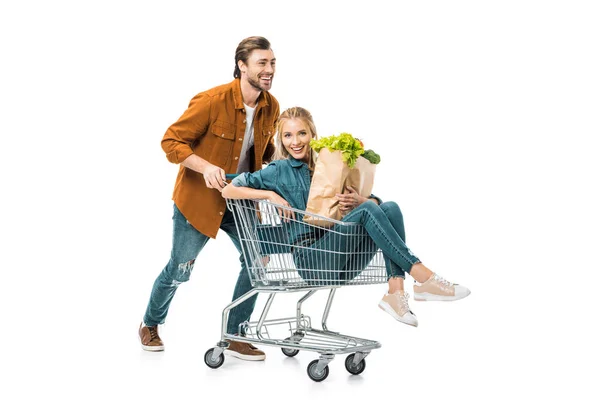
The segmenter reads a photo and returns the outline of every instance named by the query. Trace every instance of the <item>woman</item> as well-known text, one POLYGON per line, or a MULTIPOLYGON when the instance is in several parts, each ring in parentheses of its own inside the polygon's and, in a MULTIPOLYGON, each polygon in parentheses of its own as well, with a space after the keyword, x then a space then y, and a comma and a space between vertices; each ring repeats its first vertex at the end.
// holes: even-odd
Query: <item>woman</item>
MULTIPOLYGON (((399 321, 416 327, 418 323, 416 316, 410 309, 408 303, 409 296, 404 290, 404 281, 405 273, 409 273, 415 280, 414 293, 415 300, 424 301, 429 300, 448 301, 461 299, 469 295, 470 291, 465 287, 450 283, 427 268, 406 246, 402 213, 395 202, 383 202, 373 195, 368 198, 360 196, 353 188, 348 188, 348 194, 337 194, 342 212, 346 214, 341 221, 359 223, 368 232, 370 244, 361 243, 374 252, 379 247, 384 255, 388 277, 388 291, 379 303, 379 307, 399 321)), ((225 198, 238 199, 265 199, 273 203, 302 210, 306 209, 311 180, 311 175, 314 168, 316 155, 309 145, 310 140, 316 137, 316 130, 312 117, 308 111, 299 107, 294 107, 284 111, 279 118, 277 128, 275 160, 264 169, 253 173, 240 174, 221 192, 225 198)), ((327 233, 315 241, 309 226, 299 224, 291 243, 301 243, 301 248, 326 248, 331 239, 327 233)), ((283 219, 294 219, 290 210, 284 210, 283 219)), ((303 257, 301 252, 294 255, 296 263, 301 262, 303 257)), ((339 260, 338 262, 350 264, 358 260, 339 260)), ((363 269, 369 263, 363 262, 363 269)))

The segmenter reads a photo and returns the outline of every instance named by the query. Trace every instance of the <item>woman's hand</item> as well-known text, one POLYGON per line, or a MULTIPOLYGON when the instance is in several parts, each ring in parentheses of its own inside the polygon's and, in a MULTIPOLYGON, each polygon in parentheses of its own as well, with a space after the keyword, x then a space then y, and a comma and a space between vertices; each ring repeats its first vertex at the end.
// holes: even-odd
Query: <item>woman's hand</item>
MULTIPOLYGON (((291 208, 291 205, 283 198, 275 192, 271 191, 267 199, 272 203, 283 206, 291 208)), ((296 220, 293 211, 281 208, 277 208, 278 213, 283 222, 285 222, 290 219, 296 220)))
POLYGON ((368 199, 360 195, 353 187, 347 186, 348 193, 342 194, 336 194, 340 205, 340 211, 344 214, 352 210, 361 204, 368 200, 368 199))

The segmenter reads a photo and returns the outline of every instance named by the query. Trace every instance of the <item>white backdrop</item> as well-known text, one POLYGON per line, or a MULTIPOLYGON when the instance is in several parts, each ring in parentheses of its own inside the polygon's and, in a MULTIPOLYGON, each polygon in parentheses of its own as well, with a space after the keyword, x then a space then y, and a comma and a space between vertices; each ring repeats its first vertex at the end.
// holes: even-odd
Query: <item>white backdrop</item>
MULTIPOLYGON (((46 394, 63 398, 198 398, 224 395, 269 398, 339 395, 353 397, 490 398, 560 396, 598 398, 594 370, 599 354, 596 328, 598 267, 598 146, 600 94, 599 7, 595 1, 458 1, 342 2, 153 2, 4 2, 0 7, 0 122, 2 138, 1 176, 2 284, 2 399, 36 398, 46 394), (431 269, 472 289, 472 296, 458 303, 412 303, 421 325, 415 329, 398 323, 376 308, 385 286, 341 289, 335 298, 329 328, 381 341, 382 347, 367 358, 367 369, 360 377, 349 377, 339 356, 330 365, 330 377, 320 385, 310 381, 304 369, 316 355, 306 352, 287 360, 278 349, 268 347, 265 363, 250 363, 228 358, 222 368, 212 371, 203 364, 202 354, 219 339, 220 313, 231 297, 239 267, 233 245, 223 233, 201 253, 190 282, 180 287, 162 334, 167 350, 161 354, 144 353, 139 346, 137 331, 153 282, 169 257, 172 207, 171 194, 178 166, 168 163, 158 143, 168 126, 180 116, 196 93, 232 80, 236 44, 251 34, 269 38, 278 62, 272 91, 283 109, 297 104, 311 110, 321 136, 349 131, 382 155, 373 191, 384 199, 398 201, 404 213, 409 246, 431 269)), ((274 313, 292 315, 295 297, 289 294, 276 301, 274 313)), ((316 322, 326 297, 322 293, 306 307, 316 322)))

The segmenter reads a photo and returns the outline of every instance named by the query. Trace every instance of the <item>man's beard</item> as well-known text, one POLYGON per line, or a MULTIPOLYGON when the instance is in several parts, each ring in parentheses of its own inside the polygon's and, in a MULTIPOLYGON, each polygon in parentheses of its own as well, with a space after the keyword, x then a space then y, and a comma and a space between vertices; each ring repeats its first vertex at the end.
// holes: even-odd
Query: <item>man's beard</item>
MULTIPOLYGON (((260 80, 260 76, 258 79, 254 79, 249 77, 248 80, 248 82, 251 86, 260 91, 262 91, 269 90, 262 87, 261 88, 260 80)), ((271 83, 272 81, 272 76, 271 78, 271 83)))

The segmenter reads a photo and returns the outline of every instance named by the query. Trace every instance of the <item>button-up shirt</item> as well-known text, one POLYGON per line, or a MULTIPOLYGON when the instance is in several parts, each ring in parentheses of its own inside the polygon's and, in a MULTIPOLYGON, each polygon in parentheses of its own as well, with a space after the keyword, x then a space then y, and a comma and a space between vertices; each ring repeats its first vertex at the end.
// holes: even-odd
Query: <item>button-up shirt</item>
MULTIPOLYGON (((310 172, 306 163, 290 157, 288 159, 273 161, 262 170, 251 173, 240 174, 232 181, 232 185, 248 187, 261 190, 270 190, 275 192, 287 201, 291 207, 300 210, 305 210, 307 205, 311 182, 310 172)), ((290 244, 295 243, 307 235, 314 234, 314 230, 311 226, 304 223, 292 221, 289 228, 290 236, 290 244)), ((296 216, 300 221, 303 216, 296 216)))
MULTIPOLYGON (((306 210, 311 183, 310 171, 307 164, 292 157, 272 162, 262 170, 251 173, 246 173, 238 175, 231 183, 235 186, 242 186, 262 190, 270 190, 275 192, 287 201, 291 207, 300 210, 306 210)), ((307 237, 314 237, 315 233, 323 234, 323 230, 316 230, 311 225, 301 222, 303 216, 295 216, 299 221, 290 221, 291 225, 289 229, 290 236, 289 240, 290 244, 296 243, 307 237)), ((370 197, 375 198, 380 205, 383 200, 373 195, 370 197)))
MULTIPOLYGON (((246 117, 239 79, 234 79, 231 83, 219 86, 197 95, 192 99, 188 107, 179 120, 169 127, 162 140, 161 144, 169 162, 179 164, 193 153, 212 164, 224 169, 227 174, 234 174, 237 169, 246 129, 246 117)), ((181 165, 177 177, 173 194, 173 199, 178 208, 190 223, 200 232, 215 239, 227 205, 218 190, 207 188, 202 174, 181 165)), ((251 158, 250 171, 260 170, 263 163, 268 161, 274 151, 273 138, 275 132, 275 124, 279 114, 279 103, 269 92, 262 92, 257 101, 254 118, 254 145, 249 153, 251 158)))

